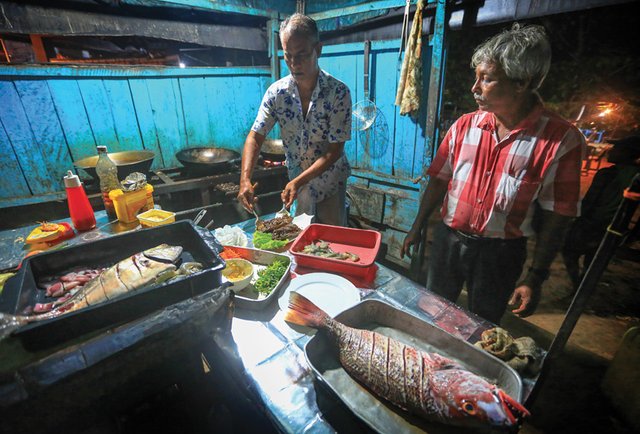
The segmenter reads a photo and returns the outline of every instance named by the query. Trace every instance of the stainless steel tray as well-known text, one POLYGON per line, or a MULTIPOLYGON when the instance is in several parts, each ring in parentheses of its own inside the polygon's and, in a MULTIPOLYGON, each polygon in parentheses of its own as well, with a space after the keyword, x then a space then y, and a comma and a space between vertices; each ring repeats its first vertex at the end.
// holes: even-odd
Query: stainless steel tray
MULTIPOLYGON (((386 303, 375 300, 366 300, 338 315, 336 319, 349 326, 375 331, 425 351, 434 352, 456 360, 471 371, 496 384, 516 400, 522 401, 522 383, 518 374, 503 362, 485 352, 410 314, 397 309, 386 303)), ((307 361, 319 380, 338 396, 355 415, 359 417, 373 429, 381 433, 399 432, 406 433, 466 433, 468 429, 452 427, 421 419, 379 398, 355 380, 342 368, 332 344, 324 333, 316 333, 305 346, 305 354, 307 361)))
POLYGON ((286 255, 258 249, 233 246, 225 246, 225 250, 229 250, 235 252, 238 256, 251 262, 254 264, 254 277, 249 285, 242 291, 235 293, 236 307, 252 310, 260 310, 266 308, 273 300, 278 298, 279 294, 289 278, 291 266, 291 258, 286 255), (287 263, 287 270, 271 293, 265 296, 257 291, 253 285, 258 277, 258 271, 265 268, 277 259, 281 259, 287 263))

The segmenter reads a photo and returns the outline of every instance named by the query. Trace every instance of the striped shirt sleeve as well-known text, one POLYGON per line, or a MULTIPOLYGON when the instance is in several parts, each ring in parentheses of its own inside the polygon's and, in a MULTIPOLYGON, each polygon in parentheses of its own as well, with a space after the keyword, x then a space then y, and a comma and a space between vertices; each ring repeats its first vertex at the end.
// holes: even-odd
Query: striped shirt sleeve
POLYGON ((453 171, 453 160, 452 153, 455 147, 456 128, 459 121, 456 121, 450 128, 442 141, 430 166, 427 171, 427 175, 446 181, 451 179, 453 171))
POLYGON ((575 217, 580 215, 580 177, 582 160, 586 151, 586 144, 583 136, 577 129, 572 128, 567 131, 559 146, 553 161, 548 169, 548 175, 544 177, 541 189, 538 195, 538 201, 542 209, 554 212, 561 215, 575 217))

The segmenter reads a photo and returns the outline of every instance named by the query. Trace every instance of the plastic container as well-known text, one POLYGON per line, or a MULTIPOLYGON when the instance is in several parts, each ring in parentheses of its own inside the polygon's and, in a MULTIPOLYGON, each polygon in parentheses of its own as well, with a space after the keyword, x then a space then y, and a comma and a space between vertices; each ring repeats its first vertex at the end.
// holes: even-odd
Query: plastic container
POLYGON ((156 209, 152 209, 137 215, 138 220, 143 227, 154 227, 163 225, 175 222, 175 213, 168 211, 156 209))
POLYGON ((121 189, 116 189, 109 192, 109 197, 113 204, 118 220, 124 223, 132 223, 138 221, 137 215, 148 210, 152 209, 154 205, 152 196, 153 188, 149 183, 144 188, 130 192, 125 192, 121 189))
POLYGON ((98 159, 96 165, 96 172, 99 178, 101 191, 104 204, 107 214, 110 219, 115 219, 117 215, 113 202, 109 195, 110 192, 121 188, 120 182, 118 179, 116 164, 109 158, 106 146, 97 146, 98 154, 98 159))
POLYGON ((295 258, 297 266, 318 269, 328 272, 340 273, 366 278, 372 269, 381 244, 381 235, 378 231, 349 228, 320 224, 311 224, 301 232, 291 246, 290 251, 295 258), (359 259, 357 262, 322 257, 301 253, 305 246, 319 240, 329 243, 329 247, 336 252, 347 252, 358 255, 359 259))
POLYGON ((74 174, 70 169, 67 174, 64 178, 64 183, 68 201, 68 207, 72 223, 75 229, 79 231, 86 231, 96 227, 96 221, 94 213, 87 196, 78 176, 74 174))

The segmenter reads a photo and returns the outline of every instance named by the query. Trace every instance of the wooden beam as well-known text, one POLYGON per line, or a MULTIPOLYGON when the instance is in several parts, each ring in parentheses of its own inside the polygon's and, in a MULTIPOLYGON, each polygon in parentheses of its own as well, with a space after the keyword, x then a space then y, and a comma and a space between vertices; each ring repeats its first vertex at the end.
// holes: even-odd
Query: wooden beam
POLYGON ((262 28, 229 25, 187 22, 151 17, 124 16, 68 9, 48 8, 36 5, 0 1, 0 33, 15 34, 39 34, 69 36, 142 36, 227 48, 260 51, 267 51, 267 34, 262 28))
POLYGON ((30 34, 30 37, 32 46, 35 56, 36 61, 40 63, 48 63, 48 58, 41 35, 30 34))

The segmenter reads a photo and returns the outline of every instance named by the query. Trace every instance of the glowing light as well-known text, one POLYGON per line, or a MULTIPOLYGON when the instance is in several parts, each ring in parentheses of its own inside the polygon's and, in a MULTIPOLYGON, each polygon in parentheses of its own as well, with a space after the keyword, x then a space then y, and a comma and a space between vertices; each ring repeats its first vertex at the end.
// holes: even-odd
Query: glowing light
POLYGON ((180 62, 179 65, 180 68, 184 68, 187 66, 182 62, 180 62))
POLYGON ((610 113, 611 113, 612 110, 610 108, 606 108, 606 109, 602 111, 599 115, 599 117, 604 117, 610 113))

